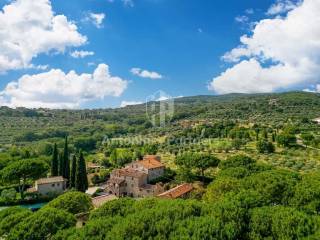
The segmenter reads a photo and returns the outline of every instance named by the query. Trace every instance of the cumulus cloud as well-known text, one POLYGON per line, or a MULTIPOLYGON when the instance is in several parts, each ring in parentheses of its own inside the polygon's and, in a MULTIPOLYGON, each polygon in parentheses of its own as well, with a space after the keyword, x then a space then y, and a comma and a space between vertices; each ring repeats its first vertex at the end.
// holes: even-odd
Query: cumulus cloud
POLYGON ((86 18, 87 21, 89 21, 93 24, 98 28, 102 28, 103 26, 103 21, 105 17, 105 14, 103 13, 89 13, 87 17, 86 18))
POLYGON ((47 72, 33 75, 25 75, 16 81, 8 83, 5 89, 0 94, 0 104, 12 107, 20 107, 36 108, 40 107, 47 108, 78 108, 84 102, 101 99, 107 96, 120 96, 127 87, 128 82, 118 77, 111 75, 108 65, 104 64, 99 64, 92 74, 85 73, 81 74, 77 74, 74 70, 66 73, 59 69, 53 69, 47 72))
POLYGON ((125 6, 130 7, 134 7, 134 1, 132 0, 121 0, 125 6))
POLYGON ((76 50, 76 51, 71 52, 70 55, 71 56, 74 58, 83 58, 85 57, 94 55, 94 52, 92 51, 85 51, 81 50, 81 51, 76 50))
POLYGON ((47 53, 51 51, 64 52, 66 47, 76 47, 84 44, 87 40, 87 38, 79 33, 75 24, 67 19, 67 17, 63 15, 55 15, 53 11, 49 0, 15 0, 4 6, 0 14, 0 72, 4 72, 8 70, 24 68, 30 67, 32 59, 42 53, 47 53))
POLYGON ((301 4, 301 1, 295 2, 288 0, 277 0, 275 4, 271 5, 271 6, 268 10, 266 14, 269 15, 275 15, 282 14, 294 9, 300 4, 301 4))
POLYGON ((158 79, 160 79, 164 77, 160 74, 156 72, 152 71, 144 70, 140 68, 132 68, 130 71, 132 74, 143 78, 158 79))
POLYGON ((246 93, 259 92, 267 92, 279 90, 284 90, 293 87, 307 88, 311 85, 315 85, 319 81, 320 67, 320 0, 303 0, 305 1, 294 9, 288 12, 286 16, 282 18, 276 17, 272 19, 264 19, 257 23, 253 29, 251 36, 244 35, 240 38, 241 43, 238 47, 225 54, 222 58, 227 61, 234 62, 234 65, 213 79, 209 85, 209 89, 219 93, 242 92, 246 93))
POLYGON ((141 104, 144 102, 136 101, 122 101, 120 105, 120 107, 124 107, 132 105, 136 105, 141 104))

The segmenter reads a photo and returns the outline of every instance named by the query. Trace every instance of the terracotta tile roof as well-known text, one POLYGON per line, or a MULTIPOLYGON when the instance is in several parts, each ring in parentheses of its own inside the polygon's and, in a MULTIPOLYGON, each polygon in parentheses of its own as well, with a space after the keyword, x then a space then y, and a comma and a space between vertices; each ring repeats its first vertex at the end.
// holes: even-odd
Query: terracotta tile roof
POLYGON ((127 176, 137 178, 139 178, 147 175, 147 174, 142 172, 129 167, 130 168, 125 168, 116 170, 116 174, 120 176, 127 176))
POLYGON ((107 182, 107 183, 116 184, 120 184, 124 182, 125 180, 120 178, 114 177, 112 178, 110 178, 107 182))
POLYGON ((185 184, 180 185, 165 192, 158 195, 158 197, 163 198, 167 198, 174 199, 178 198, 187 193, 191 191, 193 188, 191 184, 183 183, 185 184))
POLYGON ((144 168, 149 169, 160 168, 165 166, 160 162, 160 157, 153 155, 148 155, 146 156, 145 156, 143 160, 136 162, 138 164, 142 165, 144 168))
POLYGON ((39 185, 44 184, 48 184, 52 183, 63 182, 67 180, 65 179, 61 176, 58 176, 56 177, 42 178, 37 180, 36 183, 39 185))
POLYGON ((95 205, 93 206, 97 208, 99 207, 105 203, 119 198, 114 195, 106 194, 107 195, 103 195, 93 198, 92 199, 92 204, 95 205))

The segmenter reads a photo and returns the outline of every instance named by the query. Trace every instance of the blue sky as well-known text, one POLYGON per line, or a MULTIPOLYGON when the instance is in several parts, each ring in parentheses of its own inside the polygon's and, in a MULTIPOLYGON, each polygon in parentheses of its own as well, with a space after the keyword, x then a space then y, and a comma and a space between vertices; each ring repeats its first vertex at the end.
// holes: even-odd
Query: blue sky
MULTIPOLYGON (((242 92, 264 92, 306 88, 313 92, 318 87, 315 80, 299 79, 289 84, 277 84, 264 79, 266 85, 258 83, 256 87, 247 87, 251 82, 244 86, 237 85, 239 81, 234 75, 239 76, 247 67, 251 69, 255 67, 264 68, 265 61, 260 59, 252 44, 244 47, 250 54, 241 54, 240 59, 245 58, 242 63, 238 58, 238 54, 232 54, 232 61, 221 60, 222 56, 241 45, 240 38, 244 33, 251 37, 252 42, 259 42, 259 35, 255 38, 252 31, 259 26, 261 20, 266 19, 273 20, 281 16, 285 22, 287 12, 301 7, 302 1, 246 0, 141 0, 126 1, 122 0, 72 0, 64 1, 51 1, 53 16, 64 15, 70 24, 74 24, 77 28, 76 32, 87 39, 85 43, 80 39, 72 40, 66 40, 63 50, 41 43, 30 60, 24 60, 24 67, 19 66, 12 68, 4 65, 0 78, 0 105, 2 92, 2 105, 15 106, 24 105, 23 102, 31 102, 25 107, 41 107, 41 100, 33 96, 27 99, 20 96, 27 95, 19 84, 15 86, 15 92, 7 90, 8 83, 17 82, 24 74, 37 75, 57 68, 66 74, 73 70, 79 75, 83 73, 92 74, 100 63, 108 65, 112 76, 116 76, 126 83, 121 90, 111 93, 100 93, 99 97, 79 97, 74 104, 60 104, 59 99, 51 105, 44 102, 43 107, 103 108, 120 106, 121 102, 143 102, 147 96, 161 89, 172 96, 187 96, 205 94, 220 94, 237 91, 242 92), (148 77, 152 71, 162 78, 153 79, 132 74, 131 68, 139 68, 141 72, 145 69, 148 77), (93 54, 82 58, 74 58, 70 54, 75 51, 87 51, 93 54), (90 14, 105 14, 99 25, 90 14), (25 62, 34 66, 47 65, 47 68, 25 67, 25 62), (273 6, 278 12, 271 14, 266 12, 273 6), (235 72, 222 75, 228 68, 235 72), (255 64, 254 60, 258 60, 259 66, 255 64), (13 104, 13 98, 18 100, 13 104), (223 83, 231 81, 229 85, 223 83), (282 8, 276 9, 281 4, 282 8), (215 85, 213 79, 217 80, 215 85)), ((276 66, 279 61, 287 67, 287 57, 282 54, 277 59, 264 51, 264 59, 271 59, 272 64, 267 64, 268 72, 270 66, 276 66)), ((42 97, 46 98, 46 93, 52 98, 65 98, 64 103, 79 93, 73 93, 69 96, 50 93, 42 89, 42 97)), ((10 1, 0 0, 0 8, 12 4, 17 1, 10 1)), ((50 3, 45 0, 41 0, 44 7, 50 3)), ((31 2, 26 4, 31 9, 35 9, 31 2)), ((27 2, 31 0, 19 0, 16 2, 27 2)), ((294 69, 289 68, 289 72, 295 73, 294 69)), ((46 36, 38 36, 35 41, 42 38, 46 36)), ((38 81, 47 76, 38 77, 38 81)), ((49 44, 55 44, 52 39, 49 44)), ((93 90, 89 95, 95 95, 93 90)), ((318 56, 315 61, 318 65, 318 56)), ((283 77, 285 82, 287 78, 283 77)))

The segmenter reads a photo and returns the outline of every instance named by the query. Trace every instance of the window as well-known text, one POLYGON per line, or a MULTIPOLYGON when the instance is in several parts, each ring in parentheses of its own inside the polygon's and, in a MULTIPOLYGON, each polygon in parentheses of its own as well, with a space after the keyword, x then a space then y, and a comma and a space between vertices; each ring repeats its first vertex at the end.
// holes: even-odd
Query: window
POLYGON ((57 183, 58 188, 60 185, 60 183, 57 183))
POLYGON ((55 187, 55 186, 54 182, 51 186, 54 187, 55 187))

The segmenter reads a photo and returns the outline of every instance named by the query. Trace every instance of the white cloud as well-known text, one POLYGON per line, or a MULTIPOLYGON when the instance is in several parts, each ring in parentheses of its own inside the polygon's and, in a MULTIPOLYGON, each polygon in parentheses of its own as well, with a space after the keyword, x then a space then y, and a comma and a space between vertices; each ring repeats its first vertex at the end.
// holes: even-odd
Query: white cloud
POLYGON ((247 10, 246 8, 245 13, 251 15, 252 13, 253 15, 255 11, 253 10, 255 9, 250 8, 248 9, 247 10))
POLYGON ((87 21, 89 21, 93 24, 98 28, 102 28, 103 26, 103 21, 105 17, 105 14, 103 13, 89 13, 87 17, 86 18, 87 21))
POLYGON ((249 21, 249 18, 247 16, 243 15, 241 16, 237 16, 235 19, 235 21, 241 23, 245 23, 249 21))
POLYGON ((118 77, 111 76, 108 65, 104 64, 99 64, 92 74, 85 73, 83 74, 78 74, 74 71, 66 73, 59 69, 53 69, 48 72, 32 75, 25 75, 16 81, 10 82, 2 92, 0 92, 0 104, 12 107, 17 107, 21 106, 31 108, 36 108, 40 107, 49 108, 79 108, 83 102, 101 99, 107 96, 120 96, 127 87, 128 82, 118 77))
MULTIPOLYGON (((134 0, 121 0, 121 1, 125 7, 134 7, 134 0)), ((114 3, 116 1, 114 0, 106 0, 110 3, 114 3)))
POLYGON ((74 58, 83 58, 87 56, 91 56, 95 54, 94 53, 93 51, 85 51, 81 50, 79 51, 78 50, 71 52, 70 55, 71 56, 74 58))
POLYGON ((275 4, 271 5, 271 6, 268 10, 266 14, 269 15, 275 15, 282 14, 294 9, 300 4, 301 4, 301 1, 299 1, 295 3, 293 1, 287 0, 277 0, 275 4))
POLYGON ((241 45, 222 56, 224 60, 234 62, 235 64, 213 80, 209 85, 209 89, 218 93, 241 92, 247 93, 256 92, 267 92, 285 89, 292 87, 305 88, 315 84, 319 81, 320 69, 320 0, 305 0, 303 3, 292 10, 283 18, 265 19, 258 22, 252 31, 252 36, 245 35, 241 37, 241 45))
POLYGON ((75 24, 71 22, 63 15, 55 15, 53 11, 49 0, 16 0, 7 5, 5 5, 0 13, 0 72, 4 72, 8 70, 24 68, 30 67, 32 59, 42 53, 49 53, 50 51, 63 52, 66 47, 71 47, 80 46, 87 42, 87 38, 79 33, 75 24))
POLYGON ((121 0, 125 6, 130 7, 134 7, 134 1, 132 0, 121 0))
POLYGON ((143 70, 140 68, 132 68, 130 71, 132 74, 143 78, 158 79, 164 78, 163 77, 162 75, 158 73, 153 71, 143 70))
POLYGON ((144 102, 136 101, 122 101, 120 105, 120 107, 124 107, 132 105, 136 105, 141 104, 144 102))

